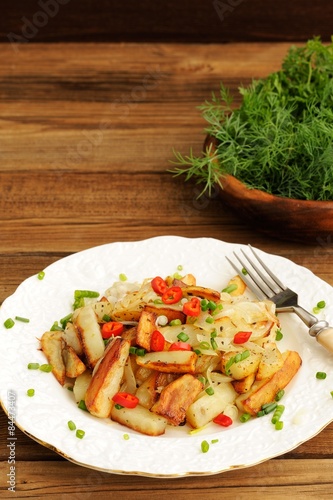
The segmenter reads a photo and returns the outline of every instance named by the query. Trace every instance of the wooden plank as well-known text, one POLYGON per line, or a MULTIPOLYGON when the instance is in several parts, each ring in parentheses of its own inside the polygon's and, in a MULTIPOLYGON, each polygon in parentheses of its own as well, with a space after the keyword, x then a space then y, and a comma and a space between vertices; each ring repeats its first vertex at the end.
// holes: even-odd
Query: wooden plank
MULTIPOLYGON (((211 500, 221 497, 228 499, 236 498, 241 500, 249 498, 253 499, 272 498, 277 500, 283 498, 292 498, 299 500, 306 498, 316 498, 325 499, 331 498, 333 459, 307 460, 272 460, 247 469, 238 469, 211 476, 187 477, 175 480, 162 478, 131 477, 124 475, 114 475, 87 469, 81 469, 77 465, 63 461, 57 462, 48 462, 46 467, 44 462, 20 462, 17 467, 16 476, 16 494, 21 498, 31 497, 32 492, 35 499, 62 497, 61 498, 89 498, 97 494, 107 495, 110 499, 114 494, 121 495, 121 498, 143 500, 147 498, 168 500, 171 494, 173 498, 181 500, 190 498, 201 499, 204 490, 206 499, 211 500)), ((0 471, 3 483, 8 468, 7 464, 1 464, 0 471)), ((12 493, 3 491, 2 498, 11 498, 12 493)))
POLYGON ((315 35, 321 35, 329 39, 331 34, 332 3, 324 1, 296 0, 292 3, 285 0, 279 2, 259 0, 216 0, 208 2, 185 0, 181 2, 173 0, 155 2, 148 0, 137 2, 130 0, 123 3, 114 0, 100 1, 98 10, 90 0, 42 0, 38 2, 31 0, 3 0, 0 27, 2 41, 15 40, 43 42, 78 41, 84 42, 99 41, 166 41, 207 42, 254 41, 304 40, 315 35))

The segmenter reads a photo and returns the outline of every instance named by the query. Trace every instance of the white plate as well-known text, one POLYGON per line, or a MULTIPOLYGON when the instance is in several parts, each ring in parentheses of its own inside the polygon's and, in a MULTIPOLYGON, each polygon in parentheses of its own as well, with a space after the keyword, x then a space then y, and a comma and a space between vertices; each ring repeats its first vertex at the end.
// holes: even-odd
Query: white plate
MULTIPOLYGON (((49 266, 42 281, 33 276, 22 283, 13 295, 4 302, 0 310, 0 373, 2 406, 19 428, 38 442, 56 451, 69 460, 81 465, 106 472, 169 477, 220 473, 232 469, 250 466, 287 452, 314 436, 333 420, 333 401, 330 393, 333 389, 333 357, 308 335, 307 330, 297 317, 289 314, 281 315, 284 337, 280 344, 281 350, 296 349, 304 360, 301 369, 287 388, 283 401, 285 407, 283 431, 276 431, 270 421, 269 416, 223 428, 214 424, 199 433, 190 435, 187 427, 169 428, 163 437, 146 437, 107 420, 100 420, 77 408, 72 393, 59 385, 52 374, 26 369, 29 362, 45 362, 44 356, 38 349, 38 337, 56 321, 70 313, 74 289, 90 289, 104 292, 118 277, 120 273, 125 273, 129 281, 140 281, 149 276, 173 274, 181 264, 185 273, 193 273, 199 284, 220 290, 234 273, 224 257, 241 246, 206 238, 190 239, 173 236, 165 236, 137 242, 112 243, 74 254, 49 266), (17 316, 30 318, 30 323, 16 322, 14 328, 6 329, 3 325, 5 319, 17 316), (67 427, 68 420, 73 420, 79 428, 85 430, 85 436, 81 441, 67 427), (202 454, 201 443, 204 439, 210 443, 209 451, 202 454), (316 371, 327 372, 326 380, 316 379, 316 371), (28 397, 26 393, 29 388, 35 388, 35 397, 28 397)), ((261 252, 268 265, 272 266, 279 277, 299 294, 300 303, 310 310, 320 300, 326 300, 327 306, 324 311, 327 320, 333 324, 333 289, 309 271, 283 258, 261 252)))

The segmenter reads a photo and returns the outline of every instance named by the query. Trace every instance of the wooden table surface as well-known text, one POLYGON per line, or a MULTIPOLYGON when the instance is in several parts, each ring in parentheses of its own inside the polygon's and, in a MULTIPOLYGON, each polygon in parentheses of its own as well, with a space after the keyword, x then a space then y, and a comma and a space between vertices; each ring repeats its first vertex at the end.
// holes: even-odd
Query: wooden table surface
MULTIPOLYGON (((237 87, 279 68, 289 44, 231 44, 227 45, 201 44, 34 44, 30 42, 20 46, 2 45, 1 50, 0 81, 0 217, 1 224, 0 253, 0 302, 15 291, 20 282, 52 263, 74 252, 109 242, 139 240, 160 235, 177 235, 189 237, 211 237, 233 243, 250 243, 268 252, 279 254, 307 267, 333 286, 333 251, 331 238, 311 246, 268 238, 243 223, 236 215, 225 210, 217 198, 197 200, 197 187, 172 176, 167 170, 173 157, 172 148, 187 154, 192 146, 195 153, 201 152, 205 125, 196 107, 217 90, 221 81, 231 88, 238 103, 237 87)), ((333 425, 328 425, 320 434, 286 454, 256 466, 212 476, 167 479, 108 474, 83 468, 67 461, 17 430, 15 494, 7 491, 6 476, 9 472, 7 440, 7 419, 2 409, 0 413, 1 498, 90 498, 101 493, 102 498, 143 499, 182 499, 251 498, 332 498, 333 425)))

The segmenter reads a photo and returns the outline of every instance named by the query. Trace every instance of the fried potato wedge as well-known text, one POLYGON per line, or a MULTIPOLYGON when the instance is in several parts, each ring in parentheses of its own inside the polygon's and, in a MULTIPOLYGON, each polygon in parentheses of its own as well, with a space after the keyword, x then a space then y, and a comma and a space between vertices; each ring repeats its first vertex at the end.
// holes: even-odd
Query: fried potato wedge
POLYGON ((228 281, 227 287, 235 285, 238 287, 236 289, 230 292, 230 295, 233 296, 238 296, 243 295, 246 289, 246 285, 239 275, 237 275, 228 281))
POLYGON ((197 378, 190 374, 185 374, 175 380, 166 386, 161 393, 159 400, 155 403, 151 409, 153 412, 165 418, 172 425, 176 426, 185 421, 187 408, 192 404, 199 394, 203 389, 203 384, 197 378))
POLYGON ((76 353, 79 357, 83 355, 83 348, 81 342, 80 336, 76 328, 73 323, 69 322, 68 322, 63 333, 63 338, 68 346, 72 347, 75 351, 76 353))
POLYGON ((71 346, 64 344, 62 351, 63 360, 65 364, 66 376, 70 378, 75 378, 82 374, 86 369, 85 365, 78 356, 75 351, 71 346))
POLYGON ((231 383, 238 394, 243 394, 248 392, 251 388, 256 378, 256 374, 255 371, 244 378, 240 380, 235 380, 231 383))
POLYGON ((85 401, 88 411, 94 415, 102 418, 106 418, 110 416, 113 405, 112 398, 119 390, 124 371, 125 364, 129 354, 130 342, 120 337, 115 337, 108 345, 104 355, 96 368, 86 392, 85 401))
POLYGON ((277 371, 270 378, 255 382, 249 392, 240 396, 236 399, 236 403, 240 411, 249 413, 254 416, 261 409, 262 405, 274 401, 276 394, 282 389, 286 387, 296 374, 300 367, 302 362, 299 354, 295 351, 285 351, 283 355, 284 362, 282 367, 277 371))
POLYGON ((89 368, 94 368, 97 362, 103 355, 105 347, 97 317, 93 309, 90 305, 88 305, 81 308, 76 316, 75 325, 80 336, 81 342, 86 359, 89 368))
POLYGON ((52 372, 57 380, 61 385, 64 385, 66 376, 66 369, 64 361, 62 356, 62 352, 64 344, 61 331, 46 331, 42 336, 40 341, 41 345, 41 348, 47 359, 49 364, 52 365, 52 372))
POLYGON ((74 397, 76 402, 79 403, 82 399, 84 402, 86 392, 91 380, 92 376, 92 372, 88 369, 87 370, 77 377, 74 383, 73 390, 74 397))
POLYGON ((192 351, 164 351, 160 352, 154 352, 148 353, 143 356, 137 356, 137 365, 154 370, 167 373, 188 373, 192 374, 195 373, 195 369, 197 357, 196 353, 192 351))
POLYGON ((216 416, 223 412, 226 407, 233 402, 237 394, 230 382, 218 384, 213 384, 214 394, 212 395, 205 394, 192 403, 187 410, 186 415, 186 420, 189 425, 194 428, 200 428, 212 421, 216 416))
POLYGON ((146 305, 144 309, 144 310, 148 312, 154 313, 158 316, 156 317, 163 315, 167 317, 168 318, 168 322, 178 319, 183 323, 185 323, 186 319, 186 315, 180 310, 175 308, 168 307, 155 305, 146 305))
POLYGON ((256 375, 256 380, 262 380, 270 377, 283 366, 284 362, 283 356, 279 350, 274 342, 266 342, 264 345, 264 349, 258 368, 256 375))
POLYGON ((158 415, 151 412, 146 408, 138 404, 136 407, 131 409, 125 408, 118 409, 114 406, 111 412, 111 419, 116 422, 143 434, 151 436, 158 436, 164 434, 167 426, 167 421, 158 415))
POLYGON ((153 331, 157 329, 156 322, 158 315, 157 313, 148 311, 145 307, 140 317, 139 324, 138 322, 136 333, 136 343, 140 346, 149 351, 150 351, 150 346, 151 338, 153 331))
POLYGON ((253 351, 249 351, 250 355, 246 358, 240 362, 234 363, 228 368, 228 364, 231 360, 238 352, 230 351, 222 354, 221 371, 225 374, 230 376, 236 380, 241 380, 253 373, 256 373, 261 360, 261 354, 253 351))
POLYGON ((192 285, 194 286, 186 286, 182 288, 183 294, 185 297, 189 297, 194 296, 209 300, 216 301, 220 300, 220 293, 217 291, 210 288, 202 287, 203 286, 198 286, 192 285))

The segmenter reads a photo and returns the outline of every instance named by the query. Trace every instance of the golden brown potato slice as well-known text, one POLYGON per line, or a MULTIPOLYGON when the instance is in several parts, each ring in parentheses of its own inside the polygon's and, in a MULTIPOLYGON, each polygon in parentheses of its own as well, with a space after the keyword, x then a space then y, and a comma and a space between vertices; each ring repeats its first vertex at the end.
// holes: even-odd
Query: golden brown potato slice
POLYGON ((185 420, 187 408, 191 405, 198 395, 203 389, 203 384, 191 374, 185 374, 169 384, 164 388, 160 396, 159 400, 155 403, 151 409, 151 411, 167 419, 170 424, 177 426, 185 420))
POLYGON ((238 296, 243 295, 246 289, 246 285, 239 275, 237 275, 228 281, 227 287, 234 285, 238 286, 237 287, 236 289, 231 292, 230 293, 231 296, 238 296))
POLYGON ((75 378, 82 374, 86 369, 85 365, 78 356, 75 351, 72 347, 65 344, 62 350, 62 356, 65 364, 66 372, 66 376, 70 378, 75 378))
POLYGON ((223 373, 231 377, 236 380, 241 380, 243 379, 252 373, 256 373, 261 359, 261 353, 257 353, 249 350, 249 356, 243 360, 236 363, 231 364, 228 369, 228 364, 237 354, 237 352, 229 351, 222 354, 221 370, 223 373))
POLYGON ((236 400, 237 405, 241 411, 246 412, 252 415, 256 415, 263 405, 274 401, 276 395, 280 390, 285 388, 296 374, 300 367, 302 362, 299 354, 295 351, 287 351, 283 353, 284 363, 282 367, 276 372, 275 372, 272 377, 261 381, 255 382, 250 390, 247 394, 239 396, 236 400))
POLYGON ((156 352, 148 353, 143 356, 137 356, 137 364, 143 367, 162 372, 171 373, 195 373, 195 367, 197 358, 197 354, 192 351, 165 351, 161 352, 156 352))
POLYGON ((118 409, 114 406, 111 412, 111 419, 114 421, 143 434, 151 436, 158 436, 164 434, 168 422, 163 418, 151 412, 146 408, 145 408, 140 405, 135 406, 137 407, 131 409, 127 408, 122 408, 118 409))
POLYGON ((144 309, 141 314, 139 322, 137 326, 136 341, 137 345, 138 345, 149 351, 150 349, 150 345, 152 333, 157 329, 156 322, 158 315, 157 313, 148 311, 149 310, 144 309))
POLYGON ((74 383, 73 390, 74 397, 76 402, 79 403, 82 399, 84 402, 86 392, 89 385, 92 377, 92 373, 91 371, 87 369, 87 370, 77 377, 74 383))
POLYGON ((48 331, 43 334, 41 341, 41 348, 47 359, 49 364, 52 365, 52 372, 60 384, 64 386, 66 374, 66 369, 64 361, 62 355, 62 351, 64 344, 62 337, 62 331, 48 331))
POLYGON ((80 336, 81 342, 86 359, 89 368, 94 368, 97 362, 102 356, 105 349, 105 345, 102 336, 97 317, 93 309, 89 304, 79 310, 75 320, 75 325, 80 336))
POLYGON ((106 418, 110 416, 113 403, 112 398, 119 390, 124 371, 124 367, 129 354, 130 342, 120 337, 115 337, 108 345, 104 355, 99 363, 88 387, 85 397, 85 401, 88 411, 94 415, 102 418, 106 418))
POLYGON ((231 383, 238 394, 243 394, 248 392, 251 388, 256 378, 256 374, 255 372, 248 375, 248 376, 243 379, 239 380, 235 380, 231 383))
POLYGON ((157 314, 157 317, 161 315, 163 315, 167 317, 169 322, 173 320, 178 319, 183 323, 185 323, 186 319, 186 315, 180 310, 178 309, 174 309, 163 306, 153 305, 146 305, 144 309, 145 311, 157 314))
POLYGON ((216 301, 220 300, 220 292, 217 291, 212 289, 200 286, 187 286, 182 288, 183 294, 185 296, 189 297, 194 296, 209 300, 216 301))
POLYGON ((231 384, 228 381, 227 383, 213 384, 214 394, 212 395, 205 394, 192 403, 189 407, 186 413, 186 419, 188 424, 195 428, 200 428, 212 421, 216 416, 223 412, 227 405, 233 402, 237 394, 231 384))
POLYGON ((279 350, 274 342, 268 342, 264 344, 264 351, 261 358, 256 376, 256 380, 262 380, 270 377, 283 366, 284 362, 283 356, 279 350))
POLYGON ((83 354, 83 348, 81 342, 80 336, 76 328, 73 323, 69 322, 68 322, 63 333, 63 338, 68 346, 71 346, 75 351, 78 356, 82 356, 83 354))

